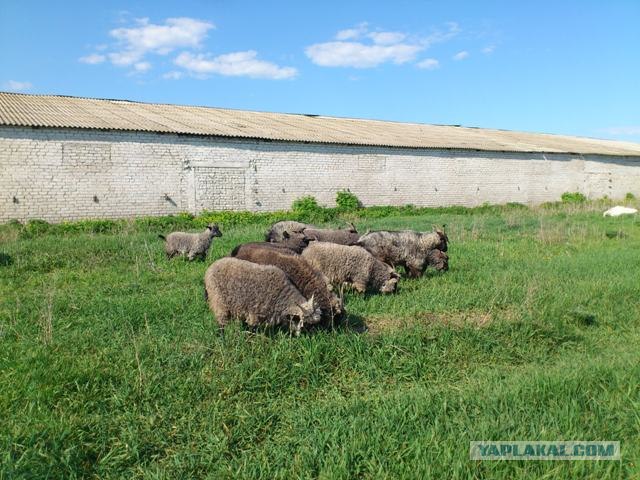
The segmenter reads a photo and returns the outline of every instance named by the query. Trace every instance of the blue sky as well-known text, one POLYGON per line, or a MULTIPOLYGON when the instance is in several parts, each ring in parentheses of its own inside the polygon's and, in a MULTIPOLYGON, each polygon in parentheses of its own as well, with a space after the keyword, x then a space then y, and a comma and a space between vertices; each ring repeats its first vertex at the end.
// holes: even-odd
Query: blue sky
POLYGON ((568 134, 640 142, 640 0, 580 1, 406 1, 384 2, 183 0, 179 2, 63 1, 2 0, 0 7, 0 90, 225 107, 229 108, 369 118, 568 134))

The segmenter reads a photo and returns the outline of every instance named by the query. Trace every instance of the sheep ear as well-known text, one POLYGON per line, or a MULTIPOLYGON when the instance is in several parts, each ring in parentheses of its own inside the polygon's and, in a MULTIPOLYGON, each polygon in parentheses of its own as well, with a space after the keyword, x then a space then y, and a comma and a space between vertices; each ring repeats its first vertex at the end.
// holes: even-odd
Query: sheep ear
POLYGON ((290 234, 286 231, 283 231, 283 238, 288 239, 290 238, 290 234))
POLYGON ((306 312, 307 311, 313 311, 314 307, 314 298, 315 294, 311 294, 313 295, 307 301, 300 305, 299 305, 302 310, 306 312))

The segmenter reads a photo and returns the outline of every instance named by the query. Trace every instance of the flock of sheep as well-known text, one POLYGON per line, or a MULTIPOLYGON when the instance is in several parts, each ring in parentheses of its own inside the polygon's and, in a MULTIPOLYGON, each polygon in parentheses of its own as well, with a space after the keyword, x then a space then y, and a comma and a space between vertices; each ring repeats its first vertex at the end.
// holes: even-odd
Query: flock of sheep
MULTIPOLYGON (((207 270, 204 277, 205 297, 221 329, 233 318, 244 320, 249 327, 268 326, 286 326, 298 336, 302 330, 319 326, 330 326, 345 316, 342 291, 344 285, 351 285, 357 292, 394 293, 400 276, 394 268, 401 265, 409 277, 420 277, 429 266, 441 271, 448 269, 447 243, 448 239, 444 231, 435 227, 433 232, 399 231, 374 231, 360 235, 352 224, 346 229, 324 229, 294 221, 280 221, 271 226, 264 241, 238 245, 228 256, 214 262, 207 270)), ((189 260, 205 257, 213 239, 222 235, 217 225, 208 225, 204 232, 197 234, 175 232, 164 237, 166 256, 186 255, 189 260)))

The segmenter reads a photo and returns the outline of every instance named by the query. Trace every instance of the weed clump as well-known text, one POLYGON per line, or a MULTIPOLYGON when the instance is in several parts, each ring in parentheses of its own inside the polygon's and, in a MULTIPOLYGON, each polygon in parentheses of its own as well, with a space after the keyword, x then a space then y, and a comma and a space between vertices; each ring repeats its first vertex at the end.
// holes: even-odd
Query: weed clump
POLYGON ((353 211, 362 208, 362 204, 356 195, 351 192, 347 189, 347 190, 338 191, 336 197, 336 202, 338 210, 343 211, 353 211))
POLYGON ((566 192, 561 195, 561 201, 564 203, 583 203, 587 201, 587 197, 583 194, 579 192, 566 192))

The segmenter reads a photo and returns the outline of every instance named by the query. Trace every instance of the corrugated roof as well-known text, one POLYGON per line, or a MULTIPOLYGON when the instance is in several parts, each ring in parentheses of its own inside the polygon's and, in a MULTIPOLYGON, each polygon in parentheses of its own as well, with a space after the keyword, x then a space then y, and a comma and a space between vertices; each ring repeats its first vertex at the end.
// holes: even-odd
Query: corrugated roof
POLYGON ((0 92, 0 125, 64 128, 76 128, 170 133, 305 142, 397 147, 441 149, 465 149, 490 151, 595 154, 622 156, 640 156, 640 144, 577 137, 474 128, 307 115, 245 111, 216 108, 144 103, 118 100, 98 99, 48 95, 32 95, 0 92))

